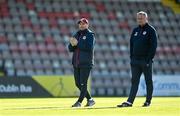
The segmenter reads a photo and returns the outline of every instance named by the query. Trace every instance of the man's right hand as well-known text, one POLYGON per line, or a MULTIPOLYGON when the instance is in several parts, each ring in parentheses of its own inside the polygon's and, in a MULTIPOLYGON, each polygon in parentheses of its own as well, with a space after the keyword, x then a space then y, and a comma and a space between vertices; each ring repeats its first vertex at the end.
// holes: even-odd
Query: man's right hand
POLYGON ((69 40, 72 46, 76 46, 78 42, 76 39, 77 38, 71 37, 70 36, 70 40, 69 40))

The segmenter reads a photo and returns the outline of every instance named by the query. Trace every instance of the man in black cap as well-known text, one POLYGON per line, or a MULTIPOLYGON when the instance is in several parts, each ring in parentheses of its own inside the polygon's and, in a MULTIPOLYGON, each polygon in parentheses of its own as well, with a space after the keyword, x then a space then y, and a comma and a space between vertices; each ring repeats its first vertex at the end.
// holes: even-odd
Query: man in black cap
POLYGON ((85 18, 83 18, 78 21, 78 23, 79 29, 74 36, 70 38, 70 43, 68 47, 70 52, 73 52, 72 65, 73 63, 74 73, 75 83, 77 87, 78 87, 80 91, 80 95, 78 100, 71 106, 74 107, 81 107, 81 104, 85 96, 87 98, 87 102, 86 106, 93 106, 95 103, 87 89, 87 85, 89 76, 94 63, 94 48, 95 40, 94 33, 90 30, 88 29, 89 25, 89 23, 87 19, 85 18))
POLYGON ((128 100, 119 105, 116 106, 119 107, 131 107, 133 103, 136 96, 140 79, 141 74, 143 73, 145 78, 147 94, 145 104, 144 102, 143 107, 146 107, 150 105, 151 103, 152 95, 153 91, 152 72, 152 64, 154 56, 156 51, 157 45, 157 36, 156 31, 152 25, 148 24, 148 17, 146 12, 141 11, 137 13, 137 22, 139 26, 134 29, 131 35, 130 42, 130 50, 131 68, 132 77, 131 82, 131 88, 128 100))

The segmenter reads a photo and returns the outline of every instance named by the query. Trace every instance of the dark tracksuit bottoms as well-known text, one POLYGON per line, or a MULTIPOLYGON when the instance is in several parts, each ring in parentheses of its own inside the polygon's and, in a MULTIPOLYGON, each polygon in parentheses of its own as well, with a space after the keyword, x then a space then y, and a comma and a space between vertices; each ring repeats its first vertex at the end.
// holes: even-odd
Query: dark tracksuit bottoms
POLYGON ((83 101, 84 97, 85 96, 87 99, 87 100, 92 98, 91 97, 87 89, 87 85, 89 76, 90 74, 91 68, 80 68, 74 67, 74 73, 75 83, 77 87, 78 87, 80 91, 80 95, 78 101, 79 102, 81 103, 83 101))
POLYGON ((137 64, 131 64, 131 72, 132 74, 131 85, 132 83, 129 97, 127 101, 131 103, 133 103, 137 93, 140 79, 142 72, 144 75, 147 88, 146 86, 147 95, 146 98, 146 102, 149 102, 150 104, 152 97, 153 89, 152 74, 152 63, 153 62, 149 63, 149 65, 143 63, 137 64))

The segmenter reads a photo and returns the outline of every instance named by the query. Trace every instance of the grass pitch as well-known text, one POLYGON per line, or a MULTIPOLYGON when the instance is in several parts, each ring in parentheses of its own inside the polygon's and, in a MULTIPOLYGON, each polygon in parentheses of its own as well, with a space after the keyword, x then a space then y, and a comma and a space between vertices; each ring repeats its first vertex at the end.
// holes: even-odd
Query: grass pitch
MULTIPOLYGON (((128 98, 120 98, 108 97, 106 98, 94 98, 96 102, 96 105, 90 108, 83 107, 81 108, 71 108, 71 105, 78 99, 76 98, 30 98, 4 99, 0 99, 0 116, 180 116, 180 97, 154 97, 152 101, 152 103, 150 107, 141 107, 145 99, 144 97, 137 97, 132 108, 116 108, 116 105, 126 100, 128 98)), ((84 99, 83 106, 87 103, 84 99)))

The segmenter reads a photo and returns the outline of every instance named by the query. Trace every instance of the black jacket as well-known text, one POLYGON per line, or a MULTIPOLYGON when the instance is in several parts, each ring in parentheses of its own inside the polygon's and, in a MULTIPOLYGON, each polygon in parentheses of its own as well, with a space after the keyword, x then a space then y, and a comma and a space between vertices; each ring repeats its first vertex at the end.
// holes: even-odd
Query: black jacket
POLYGON ((95 40, 94 33, 88 29, 86 29, 82 31, 80 29, 74 36, 78 41, 78 45, 73 47, 70 43, 68 46, 69 51, 72 52, 73 52, 72 63, 74 67, 92 67, 94 63, 94 48, 95 40))
POLYGON ((130 42, 130 53, 131 63, 136 62, 136 60, 140 60, 145 62, 148 63, 154 58, 156 52, 157 44, 157 37, 156 30, 152 26, 147 23, 143 26, 144 27, 139 26, 134 29, 131 35, 130 42))

